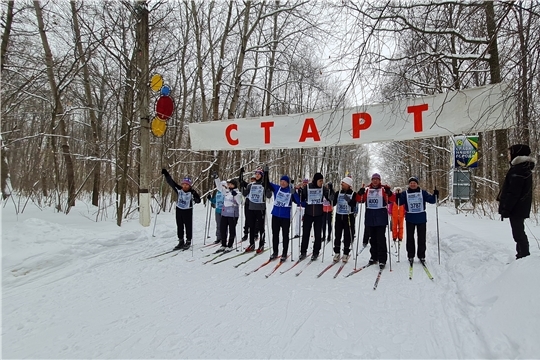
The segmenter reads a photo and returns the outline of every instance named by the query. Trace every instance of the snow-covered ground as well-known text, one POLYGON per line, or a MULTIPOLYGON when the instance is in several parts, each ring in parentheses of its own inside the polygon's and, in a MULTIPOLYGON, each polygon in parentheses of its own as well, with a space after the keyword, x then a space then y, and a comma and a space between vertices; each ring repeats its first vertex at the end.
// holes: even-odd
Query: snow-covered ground
MULTIPOLYGON (((236 268, 232 267, 252 255, 246 255, 218 264, 203 264, 213 247, 202 248, 206 210, 201 204, 195 208, 195 248, 173 257, 146 258, 176 246, 176 230, 173 213, 160 213, 153 238, 154 217, 150 228, 141 228, 136 219, 126 221, 120 229, 113 221, 93 222, 87 207, 79 202, 69 215, 57 214, 52 208, 41 211, 30 205, 18 218, 9 203, 2 211, 2 358, 538 358, 540 353, 540 324, 539 247, 527 228, 532 256, 516 261, 509 223, 458 214, 451 208, 439 207, 441 265, 438 264, 435 207, 428 208, 428 265, 435 281, 429 280, 421 266, 416 263, 413 279, 409 280, 404 245, 401 249, 401 261, 384 270, 377 291, 372 290, 378 270, 370 267, 348 278, 343 277, 355 267, 353 259, 334 280, 337 265, 319 278, 315 277, 331 260, 331 246, 327 246, 324 261, 309 265, 300 276, 295 276, 305 263, 284 274, 279 273, 293 264, 289 261, 270 277, 265 277, 274 267, 273 263, 250 275, 244 275, 267 260, 268 252, 236 268)), ((358 265, 364 265, 370 257, 368 248, 358 258, 358 265)), ((540 227, 527 223, 536 237, 540 239, 540 227)), ((298 257, 298 241, 294 239, 294 258, 298 257)), ((234 252, 219 259, 238 254, 234 252)))

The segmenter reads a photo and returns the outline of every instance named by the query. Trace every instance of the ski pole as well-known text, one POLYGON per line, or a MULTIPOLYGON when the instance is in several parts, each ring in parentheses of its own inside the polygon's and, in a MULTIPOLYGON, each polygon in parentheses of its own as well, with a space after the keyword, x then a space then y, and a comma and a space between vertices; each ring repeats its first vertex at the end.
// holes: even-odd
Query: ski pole
POLYGON ((359 245, 360 229, 361 224, 362 208, 363 203, 360 203, 358 215, 359 219, 357 233, 357 243, 356 247, 355 266, 355 270, 357 267, 358 253, 359 249, 359 245))
POLYGON ((300 208, 298 221, 299 231, 299 257, 301 256, 301 252, 302 234, 302 211, 302 204, 301 206, 302 198, 302 190, 300 187, 300 192, 299 196, 300 200, 300 208))
POLYGON ((195 237, 193 235, 193 205, 194 205, 192 200, 191 217, 191 232, 192 236, 191 243, 192 257, 194 257, 194 243, 195 237))
MULTIPOLYGON (((292 230, 294 225, 293 222, 294 215, 292 211, 293 196, 294 184, 294 179, 291 175, 291 183, 289 186, 289 190, 291 194, 290 211, 290 218, 289 229, 292 230)), ((289 239, 288 239, 291 250, 291 261, 294 261, 293 254, 293 244, 292 242, 291 231, 289 231, 289 239)), ((296 211, 298 210, 297 208, 296 211)))
POLYGON ((207 199, 206 205, 206 209, 205 226, 204 237, 203 241, 203 245, 207 245, 205 243, 207 237, 208 231, 208 226, 209 228, 208 221, 211 205, 208 203, 212 201, 207 199))
MULTIPOLYGON (((350 218, 351 214, 349 209, 349 214, 345 215, 347 216, 349 231, 349 236, 350 242, 349 246, 352 248, 347 250, 349 250, 349 254, 352 252, 354 252, 354 242, 352 238, 352 235, 351 220, 350 218)), ((349 208, 350 210, 350 205, 349 208)), ((345 251, 345 248, 344 249, 345 251)))
MULTIPOLYGON (((437 234, 437 238, 438 252, 438 256, 439 266, 441 262, 440 259, 440 243, 439 232, 439 228, 438 209, 438 196, 435 196, 436 200, 436 216, 437 234)), ((436 188, 435 189, 436 191, 436 188)))
POLYGON ((390 240, 390 229, 388 226, 387 230, 388 238, 388 253, 389 263, 390 271, 392 271, 392 256, 390 248, 391 245, 390 240))
MULTIPOLYGON (((161 211, 161 205, 158 201, 159 211, 156 211, 156 214, 154 222, 154 226, 152 234, 152 237, 155 237, 155 230, 157 222, 157 217, 158 215, 161 211)), ((162 176, 162 179, 160 187, 160 191, 162 190, 163 186, 164 178, 166 177, 162 176)), ((157 203, 157 198, 156 201, 157 203)))

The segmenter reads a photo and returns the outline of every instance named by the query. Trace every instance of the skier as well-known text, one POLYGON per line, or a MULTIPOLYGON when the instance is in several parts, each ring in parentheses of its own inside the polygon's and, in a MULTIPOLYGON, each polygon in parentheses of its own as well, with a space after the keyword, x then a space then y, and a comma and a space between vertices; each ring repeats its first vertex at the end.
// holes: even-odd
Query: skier
POLYGON ((213 196, 208 196, 209 200, 211 203, 213 208, 215 208, 216 233, 216 239, 214 242, 215 245, 221 243, 221 226, 220 228, 221 213, 223 205, 223 193, 220 189, 227 188, 227 183, 224 179, 220 184, 220 185, 216 190, 213 196))
POLYGON ((427 215, 425 209, 426 202, 434 204, 440 192, 435 189, 432 196, 426 190, 420 190, 418 177, 411 177, 409 180, 409 186, 407 190, 399 195, 398 201, 405 206, 406 234, 406 246, 409 262, 412 266, 415 254, 415 242, 414 233, 417 228, 417 239, 418 243, 417 256, 423 265, 425 263, 427 215))
POLYGON ((391 217, 392 231, 392 237, 394 244, 398 241, 401 242, 403 238, 403 235, 405 212, 404 204, 400 201, 399 197, 402 190, 400 187, 394 187, 394 197, 396 198, 396 202, 390 202, 388 206, 391 217))
POLYGON ((501 216, 501 221, 505 218, 509 218, 513 237, 516 244, 516 260, 530 255, 528 238, 525 232, 524 225, 525 217, 529 219, 532 201, 532 189, 533 184, 532 171, 535 166, 536 160, 530 156, 531 152, 529 145, 519 144, 509 146, 508 157, 511 166, 507 173, 503 184, 497 198, 499 202, 499 207, 498 211, 501 216))
POLYGON ((272 195, 272 191, 263 185, 264 173, 260 168, 255 171, 255 181, 246 186, 243 192, 244 196, 249 199, 249 208, 246 214, 246 220, 249 230, 249 237, 250 245, 246 248, 246 252, 250 252, 255 250, 255 238, 257 234, 260 234, 259 246, 257 250, 258 254, 264 251, 265 237, 265 230, 264 226, 265 222, 266 208, 265 197, 269 199, 272 195))
MULTIPOLYGON (((246 241, 248 239, 249 233, 249 229, 247 221, 245 221, 243 229, 243 234, 242 241, 246 241)), ((244 219, 247 219, 247 213, 249 209, 249 199, 245 197, 244 210, 244 219)), ((250 183, 251 183, 255 182, 256 178, 255 179, 255 175, 253 172, 250 179, 250 183)), ((243 182, 242 188, 245 188, 247 185, 247 183, 243 182)))
POLYGON ((334 256, 332 261, 337 262, 341 259, 345 263, 350 259, 350 247, 351 243, 355 218, 354 213, 354 206, 356 206, 355 195, 352 189, 353 181, 351 177, 344 177, 341 182, 341 189, 333 198, 333 204, 336 209, 335 224, 334 256), (340 257, 340 249, 342 234, 344 239, 343 258, 340 257))
POLYGON ((299 260, 305 259, 307 255, 307 251, 309 243, 311 229, 313 224, 315 240, 311 260, 314 261, 318 258, 321 247, 322 235, 323 211, 323 197, 330 201, 329 192, 323 185, 324 176, 320 173, 316 173, 310 183, 302 189, 302 194, 301 198, 306 203, 303 221, 301 248, 299 260))
POLYGON ((385 232, 388 224, 388 218, 386 205, 393 200, 393 193, 388 185, 381 185, 381 177, 378 173, 374 173, 371 178, 371 183, 367 186, 367 192, 365 187, 360 188, 356 195, 356 202, 366 203, 365 218, 365 226, 367 233, 365 231, 364 238, 368 233, 370 237, 370 248, 371 258, 369 261, 370 264, 375 264, 378 262, 381 269, 384 269, 387 259, 387 249, 385 232))
MULTIPOLYGON (((323 241, 330 242, 332 234, 332 228, 333 206, 331 202, 323 198, 323 216, 322 237, 323 241), (325 235, 328 233, 328 236, 325 235)), ((333 185, 330 181, 325 187, 329 190, 330 196, 333 191, 333 185)))
POLYGON ((278 257, 279 247, 279 232, 282 231, 283 241, 283 249, 280 261, 282 262, 286 262, 289 244, 289 233, 291 222, 291 209, 293 200, 297 205, 300 202, 298 194, 291 191, 290 183, 290 179, 287 175, 283 175, 280 179, 280 184, 278 185, 271 182, 268 184, 272 187, 274 195, 274 205, 271 213, 272 217, 271 227, 272 225, 273 247, 273 252, 269 260, 273 260, 278 257))
MULTIPOLYGON (((243 200, 242 196, 237 188, 238 183, 236 179, 231 179, 226 182, 227 187, 221 187, 220 190, 223 196, 223 202, 221 214, 221 225, 220 229, 221 233, 221 242, 222 246, 216 251, 218 252, 231 251, 236 235, 236 227, 239 215, 239 210, 243 200), (229 236, 228 243, 227 240, 227 232, 229 236)), ((216 179, 216 186, 220 183, 219 179, 216 179)))
POLYGON ((176 215, 177 233, 179 241, 178 245, 173 249, 177 250, 181 249, 186 250, 190 248, 192 240, 193 232, 192 226, 193 224, 193 203, 200 203, 201 201, 199 194, 192 188, 192 183, 191 178, 185 176, 179 186, 171 177, 166 169, 162 169, 162 174, 164 175, 167 182, 177 193, 176 215), (186 235, 186 240, 184 243, 184 228, 186 235))

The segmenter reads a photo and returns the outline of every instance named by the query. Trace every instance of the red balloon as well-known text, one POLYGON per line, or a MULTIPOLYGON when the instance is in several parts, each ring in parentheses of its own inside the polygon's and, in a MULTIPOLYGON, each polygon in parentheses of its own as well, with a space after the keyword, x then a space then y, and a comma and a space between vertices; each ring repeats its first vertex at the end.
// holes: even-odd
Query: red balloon
POLYGON ((155 110, 156 114, 160 119, 164 120, 168 120, 173 113, 174 109, 174 103, 171 97, 167 96, 162 96, 158 98, 158 99, 155 106, 155 110))

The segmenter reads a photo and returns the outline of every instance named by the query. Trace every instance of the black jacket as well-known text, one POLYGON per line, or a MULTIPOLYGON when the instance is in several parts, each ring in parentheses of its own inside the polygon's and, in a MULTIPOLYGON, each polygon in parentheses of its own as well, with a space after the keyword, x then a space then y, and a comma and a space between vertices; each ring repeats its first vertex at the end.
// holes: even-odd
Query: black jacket
POLYGON ((504 218, 514 217, 521 218, 528 218, 530 214, 532 199, 532 171, 535 166, 535 159, 529 156, 516 156, 511 162, 511 166, 506 175, 504 182, 497 199, 499 202, 499 214, 504 218))
MULTIPOLYGON (((176 190, 178 196, 178 192, 183 190, 182 186, 176 183, 168 173, 165 176, 166 182, 175 190, 176 190)), ((191 208, 193 205, 193 203, 200 203, 201 201, 200 195, 192 188, 190 187, 191 188, 187 191, 192 193, 192 198, 190 206, 191 208)))
MULTIPOLYGON (((308 194, 308 189, 314 189, 319 188, 315 182, 310 182, 306 187, 302 188, 301 193, 301 198, 305 205, 305 214, 309 215, 314 217, 323 215, 323 210, 322 197, 320 204, 307 204, 308 194)), ((330 196, 329 190, 323 186, 323 197, 330 201, 332 200, 330 196)))

